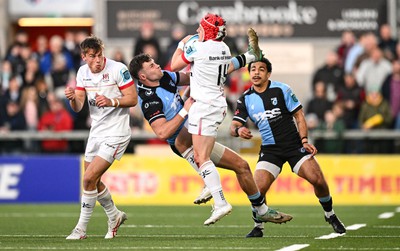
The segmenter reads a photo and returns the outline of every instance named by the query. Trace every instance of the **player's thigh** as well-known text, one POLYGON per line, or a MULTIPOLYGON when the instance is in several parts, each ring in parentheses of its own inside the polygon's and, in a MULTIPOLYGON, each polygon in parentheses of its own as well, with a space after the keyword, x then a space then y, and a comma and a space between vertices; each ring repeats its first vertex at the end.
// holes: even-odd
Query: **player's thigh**
POLYGON ((298 175, 306 180, 312 184, 322 183, 326 183, 325 180, 323 173, 318 163, 314 157, 309 157, 311 158, 308 158, 302 163, 300 168, 298 172, 298 175))
POLYGON ((238 154, 229 148, 217 142, 215 142, 215 144, 211 154, 211 159, 214 163, 218 167, 226 169, 236 171, 234 172, 246 171, 250 170, 247 161, 246 161, 238 154))
POLYGON ((100 177, 107 171, 111 164, 106 160, 101 157, 97 156, 96 156, 90 163, 85 171, 84 175, 84 179, 95 180, 99 181, 100 177))

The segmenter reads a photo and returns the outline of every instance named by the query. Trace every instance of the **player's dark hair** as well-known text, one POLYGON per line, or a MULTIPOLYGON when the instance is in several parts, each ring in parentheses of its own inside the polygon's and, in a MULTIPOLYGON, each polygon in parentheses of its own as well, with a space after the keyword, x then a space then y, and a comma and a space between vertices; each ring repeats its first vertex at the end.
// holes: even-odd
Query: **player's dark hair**
POLYGON ((152 58, 149 54, 142 53, 142 54, 137 55, 130 61, 129 66, 129 71, 132 76, 137 79, 139 79, 138 75, 139 71, 143 68, 143 63, 148 62, 149 62, 153 59, 152 58))
POLYGON ((97 54, 98 52, 103 51, 105 47, 103 41, 99 38, 95 36, 92 34, 81 42, 80 44, 80 48, 82 53, 85 54, 91 49, 97 54))
POLYGON ((272 65, 271 63, 267 58, 263 57, 259 60, 255 61, 254 61, 248 64, 248 70, 250 73, 251 66, 253 63, 258 62, 262 62, 266 64, 267 71, 270 73, 272 72, 272 65))

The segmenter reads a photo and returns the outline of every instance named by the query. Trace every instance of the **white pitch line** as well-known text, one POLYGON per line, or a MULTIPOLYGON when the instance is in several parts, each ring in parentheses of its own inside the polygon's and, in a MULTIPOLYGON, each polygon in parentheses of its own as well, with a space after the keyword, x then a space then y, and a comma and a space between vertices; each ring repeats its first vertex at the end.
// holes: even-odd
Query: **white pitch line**
POLYGON ((293 244, 293 245, 282 248, 278 250, 275 251, 295 251, 300 250, 309 246, 311 245, 309 244, 293 244))
POLYGON ((345 233, 341 234, 337 233, 332 233, 330 234, 321 236, 314 238, 317 239, 331 239, 339 237, 345 235, 345 233))
POLYGON ((394 216, 394 212, 386 212, 381 214, 377 217, 380 219, 386 219, 390 218, 394 216))
POLYGON ((347 225, 346 230, 357 230, 361 228, 366 227, 367 224, 354 224, 352 225, 348 226, 347 225))
POLYGON ((127 247, 83 247, 76 246, 72 247, 15 247, 1 247, 0 245, 0 250, 13 250, 17 249, 24 250, 271 250, 271 247, 214 247, 206 246, 208 247, 203 246, 193 247, 184 247, 180 246, 170 247, 161 246, 157 247, 152 246, 146 247, 131 246, 127 247))
POLYGON ((395 211, 398 213, 400 213, 400 207, 397 207, 395 211))

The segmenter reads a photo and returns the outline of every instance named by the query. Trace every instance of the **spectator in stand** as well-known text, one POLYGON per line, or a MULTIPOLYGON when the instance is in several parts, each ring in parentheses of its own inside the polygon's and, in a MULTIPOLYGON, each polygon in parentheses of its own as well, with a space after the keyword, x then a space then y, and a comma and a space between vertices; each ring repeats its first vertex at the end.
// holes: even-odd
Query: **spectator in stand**
POLYGON ((369 54, 372 49, 377 47, 377 39, 376 37, 373 33, 369 32, 368 33, 364 33, 359 36, 358 42, 351 47, 344 63, 344 69, 346 74, 349 73, 354 73, 357 69, 360 64, 369 54))
POLYGON ((314 89, 314 94, 312 99, 308 102, 306 114, 316 114, 320 123, 325 120, 324 119, 324 115, 326 111, 331 109, 332 105, 332 101, 331 103, 327 98, 327 92, 325 83, 323 81, 319 81, 315 84, 314 89))
POLYGON ((325 64, 315 72, 313 79, 313 89, 317 82, 323 81, 326 85, 327 89, 327 97, 329 101, 333 102, 336 98, 337 92, 343 85, 343 80, 344 72, 341 66, 339 65, 338 56, 335 51, 330 51, 326 57, 325 64))
POLYGON ((338 63, 343 69, 344 65, 345 60, 346 62, 347 55, 351 47, 355 44, 356 38, 353 32, 349 30, 342 32, 341 40, 341 44, 337 47, 336 52, 338 56, 338 63))
POLYGON ((381 92, 383 96, 389 103, 392 116, 394 119, 394 128, 398 130, 400 130, 400 61, 395 59, 392 63, 392 74, 389 75, 384 82, 382 86, 381 92))
POLYGON ((8 100, 13 101, 17 103, 19 103, 21 96, 21 90, 19 81, 17 76, 13 75, 9 80, 9 87, 4 93, 4 97, 8 100))
POLYGON ((6 60, 10 62, 12 67, 12 73, 16 75, 22 75, 24 71, 25 67, 25 63, 22 58, 21 55, 22 47, 26 45, 24 45, 19 43, 14 43, 10 49, 10 51, 7 55, 5 59, 6 60))
POLYGON ((48 41, 47 37, 43 35, 39 35, 36 39, 36 42, 34 48, 34 54, 33 52, 34 57, 39 63, 40 64, 42 62, 43 58, 46 53, 49 53, 48 45, 48 41))
MULTIPOLYGON (((22 91, 20 106, 25 118, 27 130, 31 132, 36 132, 38 124, 39 119, 38 102, 38 96, 36 88, 33 84, 24 88, 22 91)), ((38 148, 37 142, 30 140, 25 140, 25 144, 24 148, 30 152, 35 152, 38 148)))
POLYGON ((324 121, 320 125, 318 129, 322 130, 326 132, 333 132, 337 134, 337 137, 333 139, 326 139, 322 140, 321 145, 320 151, 326 153, 343 153, 344 147, 344 141, 342 137, 343 133, 345 130, 345 124, 342 117, 343 115, 343 108, 341 103, 334 103, 331 110, 326 111, 324 115, 324 121))
POLYGON ((5 58, 9 57, 13 52, 12 51, 15 45, 20 45, 18 46, 27 45, 29 41, 29 36, 27 32, 23 30, 18 30, 15 35, 13 43, 8 47, 5 58))
POLYGON ((361 104, 365 99, 365 94, 364 89, 359 86, 355 79, 354 75, 350 74, 346 74, 344 78, 345 83, 343 87, 339 89, 337 97, 337 102, 340 102, 343 106, 344 111, 343 114, 343 118, 345 125, 347 129, 354 129, 359 128, 358 121, 358 116, 361 104))
MULTIPOLYGON (((55 132, 70 131, 73 129, 73 120, 69 112, 65 109, 64 104, 54 93, 48 93, 47 99, 49 106, 49 110, 43 114, 39 121, 38 128, 39 131, 51 131, 55 132)), ((41 145, 42 151, 47 152, 67 152, 69 148, 68 141, 66 140, 43 140, 41 145)))
POLYGON ((22 77, 22 86, 23 88, 31 86, 34 86, 36 82, 39 78, 43 77, 43 74, 40 72, 39 65, 38 61, 35 58, 31 57, 30 58, 26 60, 26 68, 24 73, 22 77))
POLYGON ((40 64, 40 68, 43 74, 49 76, 52 83, 47 83, 50 84, 50 89, 54 91, 59 97, 64 97, 64 90, 68 82, 70 77, 70 73, 73 69, 73 63, 71 54, 67 51, 63 49, 64 42, 62 36, 55 35, 50 38, 50 50, 44 55, 40 64))
POLYGON ((395 59, 396 57, 396 48, 398 41, 392 37, 392 33, 391 28, 389 24, 384 24, 380 26, 379 35, 379 42, 378 46, 382 51, 385 58, 391 61, 395 59))
POLYGON ((15 35, 13 43, 9 46, 6 53, 5 60, 7 60, 11 63, 14 75, 15 74, 22 74, 24 70, 24 62, 21 56, 21 52, 22 48, 28 46, 28 43, 29 37, 27 32, 23 30, 18 30, 15 35))
POLYGON ((367 93, 372 92, 370 91, 380 90, 386 77, 392 72, 392 66, 390 62, 386 59, 383 56, 381 49, 375 47, 371 52, 370 57, 362 62, 359 67, 356 73, 356 79, 359 84, 365 89, 367 93))
POLYGON ((38 122, 39 118, 38 109, 38 95, 35 86, 30 86, 23 89, 20 104, 20 106, 23 112, 28 130, 32 131, 36 131, 37 129, 38 122))
POLYGON ((148 53, 149 48, 144 48, 150 46, 154 49, 153 54, 150 54, 155 61, 160 63, 160 65, 164 67, 165 63, 166 62, 160 62, 163 58, 161 49, 158 40, 155 36, 155 31, 153 22, 149 21, 143 21, 143 22, 140 29, 140 36, 136 41, 133 52, 133 56, 140 55, 138 54, 144 53, 148 53))
POLYGON ((36 80, 35 85, 37 91, 38 97, 38 114, 39 118, 42 117, 45 112, 47 112, 49 106, 47 102, 48 86, 46 83, 44 78, 42 77, 41 77, 36 80))
MULTIPOLYGON (((17 101, 8 99, 4 97, 0 98, 1 109, 0 114, 0 134, 4 134, 13 131, 19 131, 26 130, 26 121, 17 101)), ((19 153, 23 151, 23 140, 9 140, 7 141, 3 141, 0 145, 0 152, 9 154, 12 153, 19 153)))
MULTIPOLYGON (((388 102, 384 99, 379 90, 372 90, 367 93, 366 101, 362 104, 359 116, 359 123, 362 129, 366 131, 377 129, 389 129, 391 125, 392 121, 392 117, 390 109, 388 102)), ((365 147, 364 152, 367 153, 390 153, 393 149, 391 140, 381 140, 370 140, 365 142, 364 147, 365 147)))

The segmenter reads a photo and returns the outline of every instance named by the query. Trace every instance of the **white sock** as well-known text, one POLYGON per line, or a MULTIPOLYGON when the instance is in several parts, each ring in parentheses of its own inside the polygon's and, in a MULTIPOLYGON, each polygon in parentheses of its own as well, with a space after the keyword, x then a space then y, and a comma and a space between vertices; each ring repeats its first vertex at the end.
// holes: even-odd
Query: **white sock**
POLYGON ((324 211, 325 216, 328 218, 336 213, 334 211, 332 208, 332 211, 328 212, 326 212, 324 211))
POLYGON ((255 222, 254 226, 261 229, 265 229, 264 228, 263 224, 264 225, 263 223, 259 223, 255 222))
POLYGON ((251 54, 247 51, 247 53, 246 51, 243 55, 245 56, 246 60, 246 62, 247 64, 256 60, 256 57, 255 56, 251 54))
POLYGON ((215 166, 211 160, 204 162, 203 164, 200 168, 200 174, 203 178, 204 182, 209 189, 214 199, 214 202, 216 207, 220 207, 226 205, 227 203, 224 196, 220 179, 220 176, 215 166))
POLYGON ((81 208, 80 217, 78 223, 76 227, 86 231, 88 223, 93 212, 96 203, 98 191, 96 190, 98 189, 91 191, 85 191, 84 189, 81 199, 81 208))
POLYGON ((114 221, 116 219, 118 212, 118 210, 113 201, 110 193, 107 187, 103 190, 103 191, 99 193, 97 197, 97 201, 100 203, 104 210, 110 221, 114 221))
POLYGON ((186 152, 181 153, 182 157, 186 159, 196 172, 200 174, 199 171, 199 169, 194 159, 194 155, 193 146, 192 146, 185 151, 186 152))
POLYGON ((258 211, 256 212, 260 215, 265 215, 263 214, 267 213, 268 209, 268 206, 265 204, 263 204, 259 206, 254 206, 254 208, 258 211))

